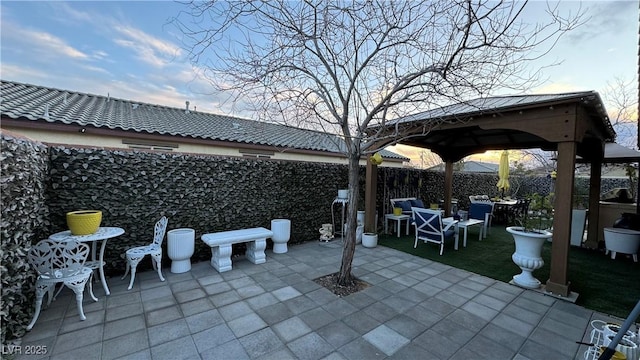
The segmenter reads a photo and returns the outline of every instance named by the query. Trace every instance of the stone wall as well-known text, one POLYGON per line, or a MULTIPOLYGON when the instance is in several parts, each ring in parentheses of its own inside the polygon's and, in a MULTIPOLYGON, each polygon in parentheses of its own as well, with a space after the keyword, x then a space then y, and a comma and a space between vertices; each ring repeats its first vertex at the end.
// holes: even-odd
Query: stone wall
MULTIPOLYGON (((287 218, 292 220, 291 244, 319 238, 320 223, 331 222, 330 204, 337 194, 338 187, 345 187, 347 183, 347 166, 316 163, 292 162, 170 153, 59 147, 51 147, 51 174, 48 186, 51 232, 66 230, 65 212, 83 209, 97 209, 103 212, 102 225, 122 227, 127 232, 120 237, 109 240, 105 257, 107 274, 123 273, 125 268, 124 251, 133 245, 150 243, 153 238, 153 224, 163 215, 169 217, 168 230, 185 227, 195 229, 197 242, 194 261, 211 259, 210 249, 198 239, 205 233, 253 227, 270 227, 270 220, 276 218, 287 218)), ((243 245, 234 246, 234 254, 244 253, 243 245)), ((151 263, 142 262, 143 269, 151 263)), ((164 260, 168 266, 169 260, 165 255, 164 260)))
POLYGON ((3 132, 0 136, 0 184, 1 208, 0 233, 1 240, 0 253, 0 269, 2 286, 0 306, 1 328, 1 344, 5 346, 6 340, 21 336, 33 313, 36 275, 27 262, 26 255, 32 244, 46 237, 49 220, 45 194, 45 183, 48 171, 48 156, 46 146, 3 132))

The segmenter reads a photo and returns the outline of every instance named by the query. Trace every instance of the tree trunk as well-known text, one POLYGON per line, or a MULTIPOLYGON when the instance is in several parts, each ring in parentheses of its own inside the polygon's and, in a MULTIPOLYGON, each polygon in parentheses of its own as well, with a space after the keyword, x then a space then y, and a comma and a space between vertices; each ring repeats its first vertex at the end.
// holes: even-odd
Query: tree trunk
POLYGON ((348 165, 349 197, 347 210, 346 227, 345 234, 343 234, 343 253, 340 271, 337 280, 340 285, 346 286, 353 282, 353 275, 351 274, 353 257, 355 253, 357 220, 358 196, 360 190, 359 167, 359 157, 355 156, 350 156, 348 165))

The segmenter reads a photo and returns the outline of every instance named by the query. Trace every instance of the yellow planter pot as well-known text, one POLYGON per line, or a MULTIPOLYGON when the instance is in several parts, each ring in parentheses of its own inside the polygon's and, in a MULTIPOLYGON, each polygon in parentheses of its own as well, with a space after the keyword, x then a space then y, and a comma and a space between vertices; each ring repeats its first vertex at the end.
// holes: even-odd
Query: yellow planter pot
POLYGON ((393 214, 397 216, 402 215, 402 208, 395 207, 393 210, 393 214))
POLYGON ((98 210, 81 210, 79 211, 69 212, 66 214, 67 222, 69 229, 73 235, 87 235, 95 233, 99 229, 102 218, 102 212, 98 210))

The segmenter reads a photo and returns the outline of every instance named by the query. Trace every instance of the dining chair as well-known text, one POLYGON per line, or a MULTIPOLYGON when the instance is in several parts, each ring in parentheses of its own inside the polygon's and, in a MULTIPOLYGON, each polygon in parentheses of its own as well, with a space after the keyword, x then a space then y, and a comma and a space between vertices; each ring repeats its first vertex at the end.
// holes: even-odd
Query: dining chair
POLYGON ((98 301, 93 293, 90 279, 94 270, 84 265, 90 250, 88 245, 75 240, 67 241, 57 241, 50 239, 40 241, 29 250, 27 257, 28 262, 37 271, 35 312, 33 318, 26 328, 27 332, 32 329, 40 314, 44 295, 48 294, 48 307, 54 298, 53 294, 57 284, 61 283, 72 290, 75 294, 78 311, 81 321, 86 319, 82 305, 85 285, 89 282, 89 291, 93 300, 98 301))
POLYGON ((416 235, 415 236, 414 248, 417 247, 418 240, 422 240, 426 243, 430 242, 440 245, 440 255, 442 255, 444 250, 444 244, 446 239, 455 238, 456 245, 458 241, 458 234, 457 227, 458 221, 454 220, 443 227, 442 218, 442 212, 439 210, 435 210, 422 208, 412 207, 416 235))
POLYGON ((131 269, 131 278, 128 290, 132 289, 135 278, 137 265, 146 255, 150 255, 152 259, 152 263, 153 267, 157 272, 161 281, 165 281, 161 271, 162 249, 162 243, 164 239, 166 231, 168 220, 164 215, 160 220, 156 222, 154 229, 154 238, 152 243, 148 245, 135 247, 128 249, 125 254, 127 263, 126 264, 126 271, 122 278, 123 280, 131 269))
POLYGON ((507 224, 520 225, 515 223, 517 219, 521 219, 524 215, 528 213, 531 200, 529 199, 520 199, 508 210, 507 217, 507 224))
POLYGON ((479 202, 475 203, 471 203, 469 210, 469 218, 483 221, 483 237, 486 238, 488 229, 490 229, 493 216, 493 210, 494 206, 493 203, 488 203, 479 202))

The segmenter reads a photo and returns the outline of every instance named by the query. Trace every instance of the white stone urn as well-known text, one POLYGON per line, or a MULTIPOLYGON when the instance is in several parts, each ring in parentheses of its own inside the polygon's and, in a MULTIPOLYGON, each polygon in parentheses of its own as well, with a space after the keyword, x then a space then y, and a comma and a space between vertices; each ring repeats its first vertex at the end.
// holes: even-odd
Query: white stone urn
POLYGON ((541 282, 532 276, 532 272, 540 268, 544 265, 544 261, 541 256, 541 251, 545 241, 552 237, 552 233, 546 230, 531 232, 525 232, 522 227, 506 227, 507 232, 511 233, 514 239, 515 245, 515 251, 512 255, 512 259, 515 264, 521 268, 521 273, 513 276, 513 283, 521 287, 531 289, 540 288, 541 282))
POLYGON ((338 190, 338 198, 341 199, 348 199, 349 194, 349 190, 347 189, 342 189, 338 190))
POLYGON ((362 236, 362 244, 363 246, 368 248, 372 248, 377 246, 378 238, 378 234, 374 233, 363 233, 362 236))
POLYGON ((182 273, 190 271, 191 267, 190 257, 194 254, 195 240, 195 230, 188 228, 181 228, 168 231, 167 236, 167 249, 168 257, 172 260, 170 272, 175 273, 182 273))
POLYGON ((287 219, 273 219, 271 222, 271 230, 273 233, 272 240, 274 244, 273 249, 273 253, 280 254, 287 253, 288 249, 287 246, 287 242, 289 241, 291 233, 291 220, 287 219))

